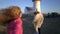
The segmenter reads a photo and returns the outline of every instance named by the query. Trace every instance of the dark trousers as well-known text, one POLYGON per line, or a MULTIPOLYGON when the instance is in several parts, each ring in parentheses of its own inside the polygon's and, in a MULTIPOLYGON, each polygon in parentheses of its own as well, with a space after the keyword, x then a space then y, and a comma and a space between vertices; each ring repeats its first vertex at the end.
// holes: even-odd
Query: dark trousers
POLYGON ((41 34, 40 29, 39 27, 38 30, 39 34, 41 34))

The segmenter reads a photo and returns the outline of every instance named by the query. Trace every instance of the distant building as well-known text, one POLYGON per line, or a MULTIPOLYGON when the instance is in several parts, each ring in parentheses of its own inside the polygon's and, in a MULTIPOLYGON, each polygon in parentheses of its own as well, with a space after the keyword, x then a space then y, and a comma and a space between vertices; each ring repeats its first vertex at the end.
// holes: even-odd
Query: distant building
POLYGON ((33 14, 33 12, 34 12, 32 7, 25 7, 25 12, 23 13, 28 14, 33 14))

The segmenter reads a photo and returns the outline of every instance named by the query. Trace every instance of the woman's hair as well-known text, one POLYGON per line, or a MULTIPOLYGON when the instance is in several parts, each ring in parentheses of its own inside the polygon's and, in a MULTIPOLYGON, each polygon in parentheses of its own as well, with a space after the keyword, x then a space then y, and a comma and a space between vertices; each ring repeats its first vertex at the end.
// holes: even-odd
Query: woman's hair
POLYGON ((37 11, 33 13, 35 14, 33 15, 36 15, 40 12, 37 11))
POLYGON ((14 19, 20 17, 20 13, 21 15, 22 13, 20 8, 16 6, 12 6, 12 7, 7 8, 5 13, 4 14, 12 19, 14 19))
POLYGON ((0 14, 0 22, 3 23, 7 23, 7 22, 16 18, 17 18, 21 17, 22 13, 20 8, 17 6, 10 6, 10 7, 2 9, 2 14, 0 14))

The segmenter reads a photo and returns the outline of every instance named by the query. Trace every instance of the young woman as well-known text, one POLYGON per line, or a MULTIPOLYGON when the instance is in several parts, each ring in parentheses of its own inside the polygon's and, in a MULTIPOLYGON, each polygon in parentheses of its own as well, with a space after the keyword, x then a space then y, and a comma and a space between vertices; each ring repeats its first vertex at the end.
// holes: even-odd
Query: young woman
POLYGON ((35 17, 34 15, 34 22, 33 20, 35 31, 36 29, 37 34, 41 34, 40 29, 41 31, 41 27, 43 23, 44 18, 42 14, 43 13, 41 13, 37 11, 35 12, 34 13, 35 17))
POLYGON ((22 20, 21 16, 22 18, 22 13, 20 8, 16 6, 12 6, 12 7, 7 8, 7 10, 4 14, 9 17, 9 20, 7 22, 7 34, 23 34, 23 29, 22 24, 22 20))

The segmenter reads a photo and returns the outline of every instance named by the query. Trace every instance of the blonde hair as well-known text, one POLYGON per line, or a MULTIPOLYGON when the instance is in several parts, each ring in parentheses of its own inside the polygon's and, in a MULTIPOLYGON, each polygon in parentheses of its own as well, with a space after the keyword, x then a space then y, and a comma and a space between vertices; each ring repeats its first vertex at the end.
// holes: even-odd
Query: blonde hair
POLYGON ((2 14, 0 14, 0 22, 4 22, 3 23, 8 21, 12 19, 19 18, 20 18, 22 14, 21 9, 17 6, 10 6, 10 7, 3 9, 2 10, 2 14))
POLYGON ((16 6, 12 6, 11 8, 10 6, 8 10, 7 8, 7 12, 6 10, 5 15, 13 19, 20 17, 20 13, 21 15, 22 13, 20 8, 16 6))

